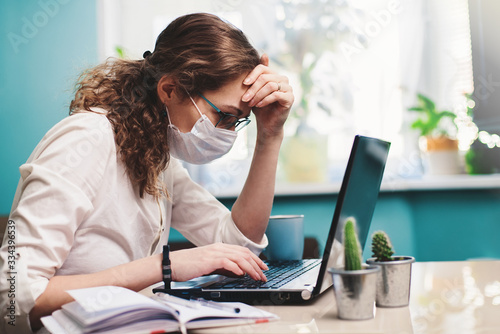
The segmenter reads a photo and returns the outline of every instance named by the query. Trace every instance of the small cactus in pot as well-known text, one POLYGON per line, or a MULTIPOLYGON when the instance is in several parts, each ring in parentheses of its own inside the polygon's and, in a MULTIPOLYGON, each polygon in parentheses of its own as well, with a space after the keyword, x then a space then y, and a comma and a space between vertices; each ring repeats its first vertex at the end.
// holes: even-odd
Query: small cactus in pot
POLYGON ((415 261, 414 257, 408 256, 393 256, 394 252, 392 244, 387 234, 383 231, 377 231, 372 236, 372 248, 373 258, 366 260, 367 264, 380 266, 381 270, 378 275, 377 280, 377 306, 386 307, 394 307, 407 306, 409 302, 411 279, 411 264, 415 261))
POLYGON ((377 275, 381 268, 373 266, 362 265, 362 253, 356 230, 356 225, 354 217, 350 217, 345 220, 343 235, 344 259, 344 268, 329 268, 328 272, 332 274, 333 283, 335 296, 337 301, 338 317, 342 319, 357 320, 370 319, 374 317, 377 275))
POLYGON ((355 220, 351 216, 346 222, 344 229, 344 269, 347 271, 357 270, 361 270, 362 268, 361 264, 362 260, 359 241, 355 229, 355 220))
POLYGON ((378 261, 391 261, 393 260, 392 256, 394 252, 392 248, 392 245, 388 236, 384 231, 378 231, 373 234, 372 239, 372 249, 373 257, 378 261))

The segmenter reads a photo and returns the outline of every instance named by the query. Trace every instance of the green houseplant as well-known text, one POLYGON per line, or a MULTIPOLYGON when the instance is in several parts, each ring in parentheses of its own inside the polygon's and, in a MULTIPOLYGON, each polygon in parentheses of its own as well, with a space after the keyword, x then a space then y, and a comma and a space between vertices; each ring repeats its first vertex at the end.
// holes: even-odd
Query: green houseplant
POLYGON ((433 100, 424 94, 417 93, 417 105, 407 109, 416 112, 420 115, 411 125, 412 129, 418 130, 420 135, 419 144, 421 150, 424 154, 427 172, 431 174, 454 174, 461 173, 463 168, 459 155, 458 144, 458 140, 453 137, 453 132, 457 132, 457 126, 454 122, 457 116, 455 113, 447 110, 439 110, 433 100))
POLYGON ((376 305, 382 307, 396 307, 407 306, 409 302, 411 279, 411 266, 415 261, 414 257, 408 256, 393 256, 394 253, 392 244, 387 234, 383 231, 377 231, 372 236, 372 258, 367 260, 367 264, 378 266, 382 269, 377 276, 377 288, 376 305))
POLYGON ((344 257, 344 268, 329 268, 328 271, 332 274, 334 290, 337 304, 338 317, 342 319, 353 320, 359 320, 370 319, 374 317, 376 290, 377 274, 381 269, 376 266, 362 266, 361 249, 356 231, 355 219, 350 217, 345 220, 343 235, 344 257))
MULTIPOLYGON (((450 111, 444 110, 437 110, 435 103, 428 97, 419 93, 417 95, 418 103, 416 106, 408 108, 409 111, 415 111, 420 113, 420 117, 411 124, 411 128, 419 130, 421 136, 437 138, 442 137, 450 138, 450 131, 445 125, 441 124, 443 119, 447 119, 454 121, 456 117, 456 114, 450 111)), ((452 122, 452 127, 456 130, 456 125, 452 122)))

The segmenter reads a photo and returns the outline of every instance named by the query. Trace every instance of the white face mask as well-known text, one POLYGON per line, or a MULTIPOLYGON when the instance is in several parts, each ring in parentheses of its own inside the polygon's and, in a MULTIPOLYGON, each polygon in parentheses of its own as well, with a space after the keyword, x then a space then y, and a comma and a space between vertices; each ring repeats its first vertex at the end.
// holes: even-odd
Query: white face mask
POLYGON ((190 132, 183 133, 174 125, 170 122, 167 136, 169 143, 170 154, 174 157, 193 164, 204 164, 216 159, 227 153, 232 148, 237 136, 237 131, 216 128, 206 115, 202 114, 193 99, 189 96, 192 102, 200 114, 200 117, 194 125, 190 132))

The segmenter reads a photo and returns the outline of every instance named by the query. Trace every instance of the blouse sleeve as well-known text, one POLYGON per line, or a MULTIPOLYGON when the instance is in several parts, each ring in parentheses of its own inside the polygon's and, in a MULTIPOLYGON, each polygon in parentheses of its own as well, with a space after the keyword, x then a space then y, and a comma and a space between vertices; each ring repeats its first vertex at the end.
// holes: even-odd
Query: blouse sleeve
POLYGON ((184 167, 175 159, 171 159, 170 163, 172 183, 172 190, 169 189, 172 203, 172 215, 171 226, 177 230, 193 243, 198 246, 204 245, 217 242, 240 245, 248 248, 254 253, 258 255, 267 245, 268 241, 265 235, 259 244, 249 239, 238 229, 233 220, 229 209, 228 209, 204 188, 192 181, 184 167))
POLYGON ((50 279, 65 260, 73 244, 75 232, 80 224, 93 208, 93 200, 100 183, 106 165, 115 150, 113 134, 110 123, 105 116, 92 113, 83 113, 69 116, 51 129, 40 142, 26 163, 20 167, 20 179, 9 218, 10 234, 6 233, 0 251, 0 263, 3 277, 11 277, 10 282, 3 279, 0 283, 0 323, 1 333, 20 332, 30 329, 28 315, 36 300, 44 291, 50 279))

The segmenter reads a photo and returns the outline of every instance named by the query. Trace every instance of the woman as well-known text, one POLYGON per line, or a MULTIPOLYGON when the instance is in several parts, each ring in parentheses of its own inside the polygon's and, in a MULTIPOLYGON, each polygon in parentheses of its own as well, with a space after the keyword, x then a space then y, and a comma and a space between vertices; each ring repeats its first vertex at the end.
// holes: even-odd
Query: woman
POLYGON ((173 280, 182 281, 214 272, 248 275, 257 280, 265 280, 266 265, 256 256, 268 244, 264 233, 271 210, 278 153, 283 136, 283 126, 293 102, 293 94, 287 78, 269 70, 267 56, 260 57, 241 31, 210 14, 191 14, 176 19, 158 37, 154 52, 145 52, 143 61, 114 60, 93 68, 80 78, 75 97, 70 106, 70 115, 49 131, 20 170, 21 177, 8 223, 16 228, 15 259, 11 258, 5 241, 0 252, 3 274, 8 272, 8 260, 15 264, 17 286, 14 303, 8 293, 8 282, 2 281, 2 320, 7 332, 35 329, 41 326, 40 319, 72 300, 65 290, 102 285, 118 285, 138 291, 162 280, 161 269, 161 247, 167 243, 170 226, 176 228, 198 247, 174 252, 170 254, 173 280), (176 158, 195 163, 205 163, 227 153, 236 138, 238 128, 246 125, 251 111, 255 114, 257 125, 257 141, 251 167, 244 187, 230 212, 206 191, 193 182, 176 158), (15 304, 15 327, 11 326, 13 310, 5 311, 10 302, 15 304))

